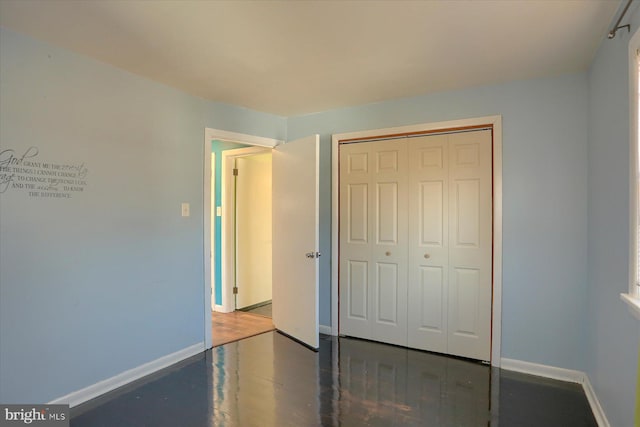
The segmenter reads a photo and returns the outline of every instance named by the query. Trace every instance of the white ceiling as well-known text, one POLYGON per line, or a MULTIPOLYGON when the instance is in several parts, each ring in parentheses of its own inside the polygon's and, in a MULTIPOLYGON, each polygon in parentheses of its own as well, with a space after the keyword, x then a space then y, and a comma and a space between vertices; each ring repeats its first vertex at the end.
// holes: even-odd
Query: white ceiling
POLYGON ((616 15, 621 0, 554 0, 308 1, 254 1, 128 0, 124 1, 0 0, 0 25, 88 56, 200 97, 284 116, 288 116, 421 94, 506 81, 542 77, 586 70, 616 15))

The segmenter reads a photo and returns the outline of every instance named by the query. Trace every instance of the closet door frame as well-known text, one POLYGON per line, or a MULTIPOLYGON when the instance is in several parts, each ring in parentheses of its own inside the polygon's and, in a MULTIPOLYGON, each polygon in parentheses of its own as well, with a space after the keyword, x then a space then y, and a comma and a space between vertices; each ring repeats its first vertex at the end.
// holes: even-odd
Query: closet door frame
POLYGON ((332 250, 331 259, 332 265, 331 288, 331 335, 339 335, 339 190, 340 186, 339 177, 339 147, 341 143, 361 141, 382 138, 389 138, 449 131, 460 131, 483 128, 491 128, 493 132, 492 144, 493 212, 493 259, 492 264, 493 276, 491 352, 491 366, 500 367, 501 341, 502 283, 502 116, 497 115, 440 122, 428 123, 406 126, 359 131, 332 135, 332 250))

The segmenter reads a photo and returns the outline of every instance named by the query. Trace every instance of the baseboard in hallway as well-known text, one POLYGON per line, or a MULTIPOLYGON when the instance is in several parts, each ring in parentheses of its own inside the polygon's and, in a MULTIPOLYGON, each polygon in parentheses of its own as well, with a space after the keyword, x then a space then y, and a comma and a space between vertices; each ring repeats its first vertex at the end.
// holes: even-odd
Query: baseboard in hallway
POLYGON ((245 312, 264 316, 272 318, 272 304, 271 300, 240 309, 238 310, 245 312))

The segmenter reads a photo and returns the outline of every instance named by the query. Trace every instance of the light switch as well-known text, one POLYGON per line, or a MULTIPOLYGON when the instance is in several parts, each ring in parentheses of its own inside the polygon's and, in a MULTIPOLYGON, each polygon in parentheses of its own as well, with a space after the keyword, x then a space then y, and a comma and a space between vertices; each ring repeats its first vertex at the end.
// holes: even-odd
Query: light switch
POLYGON ((190 215, 190 207, 189 203, 182 203, 181 207, 182 217, 189 217, 190 215))
POLYGON ((216 209, 216 216, 221 217, 222 215, 222 213, 221 206, 217 206, 216 209))

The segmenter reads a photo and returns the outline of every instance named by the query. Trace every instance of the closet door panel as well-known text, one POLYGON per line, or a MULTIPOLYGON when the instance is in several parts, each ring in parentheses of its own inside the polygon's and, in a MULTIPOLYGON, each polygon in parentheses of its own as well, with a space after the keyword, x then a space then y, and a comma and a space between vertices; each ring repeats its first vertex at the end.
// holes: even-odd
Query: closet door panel
POLYGON ((450 199, 451 218, 450 229, 449 304, 448 325, 449 323, 448 353, 481 360, 490 360, 491 338, 492 262, 492 188, 491 147, 492 139, 490 130, 450 134, 450 199))
POLYGON ((348 318, 357 319, 364 321, 368 321, 368 263, 365 261, 350 260, 345 267, 348 271, 348 281, 346 282, 347 290, 347 298, 345 302, 348 307, 348 318))
POLYGON ((408 306, 408 346, 415 348, 446 353, 447 342, 448 266, 449 215, 448 202, 448 135, 435 135, 410 139, 409 145, 409 190, 408 205, 409 221, 408 306))
POLYGON ((340 161, 340 264, 339 272, 340 294, 340 330, 342 334, 371 339, 371 326, 370 294, 371 278, 370 267, 371 263, 370 256, 371 231, 370 218, 371 156, 367 147, 360 144, 341 146, 340 161))
POLYGON ((371 156, 374 160, 374 172, 371 176, 371 187, 373 191, 370 208, 373 237, 371 244, 371 259, 370 270, 372 287, 370 287, 370 309, 373 314, 372 331, 372 340, 407 346, 407 232, 407 189, 408 175, 407 142, 398 140, 366 143, 371 151, 371 156))

